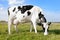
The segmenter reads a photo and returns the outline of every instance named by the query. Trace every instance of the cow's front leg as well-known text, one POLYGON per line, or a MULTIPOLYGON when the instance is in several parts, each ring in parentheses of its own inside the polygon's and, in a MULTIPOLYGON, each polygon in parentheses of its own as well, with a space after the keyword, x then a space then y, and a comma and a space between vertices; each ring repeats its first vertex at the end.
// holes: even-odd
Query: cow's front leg
POLYGON ((37 33, 36 24, 36 20, 32 20, 33 25, 35 32, 36 33, 37 33))
POLYGON ((48 35, 48 24, 47 23, 43 23, 44 31, 44 35, 48 35))

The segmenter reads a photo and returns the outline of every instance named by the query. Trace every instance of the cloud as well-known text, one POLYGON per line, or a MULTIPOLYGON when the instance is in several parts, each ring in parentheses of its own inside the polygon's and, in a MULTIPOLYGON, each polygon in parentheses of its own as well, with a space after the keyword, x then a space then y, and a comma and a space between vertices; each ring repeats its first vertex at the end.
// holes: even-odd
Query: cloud
POLYGON ((8 0, 8 4, 11 6, 12 5, 20 4, 20 5, 24 3, 26 0, 8 0))

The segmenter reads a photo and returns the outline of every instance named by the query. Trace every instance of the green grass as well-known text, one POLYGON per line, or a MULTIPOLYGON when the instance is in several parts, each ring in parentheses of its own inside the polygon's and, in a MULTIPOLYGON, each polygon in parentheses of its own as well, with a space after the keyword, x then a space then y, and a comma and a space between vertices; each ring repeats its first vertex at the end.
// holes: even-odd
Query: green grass
POLYGON ((60 40, 60 23, 52 23, 49 28, 49 34, 46 36, 44 36, 43 31, 41 26, 37 26, 37 29, 38 33, 36 33, 38 34, 34 33, 34 28, 32 32, 30 32, 30 25, 31 27, 30 23, 19 24, 17 27, 19 32, 17 33, 14 28, 12 24, 11 31, 11 35, 8 34, 8 28, 7 23, 0 23, 0 40, 60 40))

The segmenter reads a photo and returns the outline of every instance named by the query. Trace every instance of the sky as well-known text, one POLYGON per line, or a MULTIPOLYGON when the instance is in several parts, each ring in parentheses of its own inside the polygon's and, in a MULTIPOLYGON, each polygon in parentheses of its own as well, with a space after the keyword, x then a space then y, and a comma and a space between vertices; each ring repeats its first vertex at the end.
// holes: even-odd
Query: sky
POLYGON ((22 5, 26 5, 29 4, 27 5, 31 4, 29 5, 39 6, 41 9, 42 7, 42 9, 44 13, 45 18, 46 16, 47 21, 52 22, 60 22, 60 0, 0 0, 0 20, 4 20, 8 21, 8 15, 7 11, 9 7, 13 6, 22 5))

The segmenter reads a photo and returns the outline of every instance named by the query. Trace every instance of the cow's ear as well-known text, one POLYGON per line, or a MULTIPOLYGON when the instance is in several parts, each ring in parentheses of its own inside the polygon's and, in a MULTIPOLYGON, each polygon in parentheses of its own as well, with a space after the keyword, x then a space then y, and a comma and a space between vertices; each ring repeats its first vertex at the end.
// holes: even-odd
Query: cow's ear
POLYGON ((28 17, 31 13, 29 10, 27 13, 28 17))

